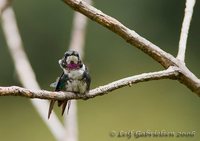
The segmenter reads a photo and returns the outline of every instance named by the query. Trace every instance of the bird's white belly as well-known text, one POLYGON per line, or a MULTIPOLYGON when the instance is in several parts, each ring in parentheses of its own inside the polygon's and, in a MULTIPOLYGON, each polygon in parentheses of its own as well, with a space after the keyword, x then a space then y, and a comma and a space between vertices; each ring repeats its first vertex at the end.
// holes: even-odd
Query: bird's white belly
POLYGON ((69 80, 66 86, 66 90, 68 91, 75 92, 82 94, 86 93, 87 89, 87 84, 86 82, 82 80, 83 76, 83 72, 84 74, 86 67, 85 69, 85 65, 82 65, 84 66, 80 69, 76 70, 69 70, 71 71, 64 70, 64 73, 68 76, 69 80))
POLYGON ((69 91, 73 92, 77 92, 81 94, 84 94, 86 92, 87 86, 86 82, 79 80, 74 80, 70 82, 69 80, 68 83, 66 86, 66 90, 69 91))

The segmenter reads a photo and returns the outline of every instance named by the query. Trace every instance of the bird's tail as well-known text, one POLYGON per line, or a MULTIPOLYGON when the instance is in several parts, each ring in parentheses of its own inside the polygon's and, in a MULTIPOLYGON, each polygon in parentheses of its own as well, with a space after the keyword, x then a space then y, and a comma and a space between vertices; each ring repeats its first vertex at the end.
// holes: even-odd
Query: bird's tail
MULTIPOLYGON (((67 109, 67 113, 68 113, 70 108, 71 102, 70 100, 66 100, 64 101, 58 101, 58 106, 60 107, 62 104, 62 116, 64 113, 67 106, 68 108, 67 109)), ((57 100, 51 100, 50 103, 48 115, 48 119, 49 119, 53 109, 54 105, 56 101, 57 100)))
POLYGON ((67 109, 67 113, 68 113, 70 108, 71 102, 70 100, 66 100, 64 101, 58 101, 58 106, 60 107, 62 104, 62 116, 64 113, 67 106, 68 108, 67 109))
POLYGON ((53 107, 56 101, 55 100, 51 100, 50 102, 48 114, 48 120, 50 117, 51 113, 53 109, 53 107))

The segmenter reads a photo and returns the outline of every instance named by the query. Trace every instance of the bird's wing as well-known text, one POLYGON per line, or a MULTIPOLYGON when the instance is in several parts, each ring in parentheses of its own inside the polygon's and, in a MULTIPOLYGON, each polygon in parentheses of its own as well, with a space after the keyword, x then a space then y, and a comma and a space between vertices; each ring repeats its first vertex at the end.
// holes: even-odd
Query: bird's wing
MULTIPOLYGON (((60 78, 57 84, 55 91, 63 91, 61 90, 66 91, 66 88, 65 88, 68 78, 69 80, 68 76, 69 75, 67 75, 63 73, 63 74, 60 78)), ((60 107, 62 104, 62 114, 63 116, 66 107, 68 104, 68 110, 69 112, 70 104, 70 100, 64 100, 62 101, 58 101, 58 106, 60 107)))
POLYGON ((83 75, 83 77, 87 84, 87 90, 88 92, 90 88, 91 78, 89 74, 89 72, 87 68, 86 69, 86 70, 83 75))
MULTIPOLYGON (((51 83, 50 86, 50 87, 55 88, 56 88, 60 79, 60 77, 58 77, 55 82, 51 83)), ((61 76, 62 76, 62 75, 61 74, 61 76)))
MULTIPOLYGON (((61 83, 60 81, 63 79, 64 73, 62 73, 62 75, 58 78, 56 82, 53 83, 49 86, 55 87, 55 91, 61 91, 59 90, 61 83)), ((48 114, 48 119, 49 119, 54 106, 54 105, 56 101, 57 100, 51 100, 50 102, 48 114)))
POLYGON ((64 74, 64 73, 65 72, 63 72, 58 81, 56 86, 55 91, 66 91, 66 88, 65 88, 68 78, 69 80, 68 75, 64 74))

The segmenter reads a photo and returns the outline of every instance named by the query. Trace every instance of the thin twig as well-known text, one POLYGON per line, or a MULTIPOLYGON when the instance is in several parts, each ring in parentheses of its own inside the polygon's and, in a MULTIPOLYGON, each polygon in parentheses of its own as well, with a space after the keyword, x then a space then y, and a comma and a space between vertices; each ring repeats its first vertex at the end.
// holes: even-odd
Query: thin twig
POLYGON ((132 86, 132 85, 140 82, 144 82, 153 80, 168 79, 177 79, 179 74, 179 69, 175 67, 171 67, 166 70, 154 72, 145 73, 121 79, 117 81, 112 82, 104 86, 101 86, 90 91, 87 97, 95 97, 97 96, 106 94, 112 91, 120 88, 126 86, 132 86))
MULTIPOLYGON (((23 85, 25 87, 29 89, 39 90, 40 88, 36 80, 36 78, 26 55, 24 51, 21 38, 18 29, 16 21, 14 12, 12 8, 8 6, 6 9, 5 8, 1 14, 2 25, 3 29, 8 46, 10 52, 16 69, 16 71, 20 81, 23 85)), ((49 129, 58 141, 63 137, 64 133, 64 129, 62 125, 56 115, 53 112, 51 120, 47 119, 48 103, 47 101, 34 100, 30 100, 39 114, 40 116, 49 128, 49 129)))
POLYGON ((70 92, 54 92, 43 90, 32 90, 19 87, 15 86, 9 87, 0 87, 0 96, 21 96, 30 98, 49 99, 59 100, 72 99, 88 99, 107 94, 112 91, 116 90, 122 87, 128 86, 132 86, 132 85, 140 82, 144 82, 153 80, 168 79, 174 79, 178 78, 179 73, 179 69, 175 67, 170 67, 169 69, 161 71, 155 72, 145 73, 138 75, 136 75, 118 80, 103 86, 100 86, 94 89, 90 90, 88 94, 85 95, 77 94, 70 92))
POLYGON ((187 43, 188 33, 191 21, 193 13, 193 11, 195 3, 196 0, 186 0, 186 4, 185 11, 184 19, 182 25, 180 38, 179 43, 179 48, 177 57, 180 61, 184 62, 185 58, 186 46, 187 43))

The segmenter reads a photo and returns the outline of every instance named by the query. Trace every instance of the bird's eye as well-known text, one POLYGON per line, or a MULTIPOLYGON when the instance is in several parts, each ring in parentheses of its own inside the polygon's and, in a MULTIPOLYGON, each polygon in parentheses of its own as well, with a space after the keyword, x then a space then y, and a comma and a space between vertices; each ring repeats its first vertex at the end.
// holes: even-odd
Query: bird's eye
POLYGON ((72 55, 68 53, 65 53, 65 55, 63 59, 63 60, 67 61, 67 58, 72 55))
POLYGON ((65 53, 64 57, 65 55, 65 59, 66 58, 71 55, 69 53, 65 53))
POLYGON ((74 54, 74 56, 79 57, 79 55, 78 54, 74 54))
POLYGON ((67 56, 65 57, 72 55, 73 52, 72 51, 69 51, 65 52, 64 56, 67 56))

